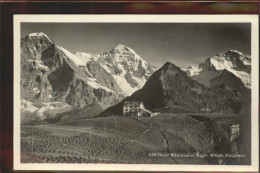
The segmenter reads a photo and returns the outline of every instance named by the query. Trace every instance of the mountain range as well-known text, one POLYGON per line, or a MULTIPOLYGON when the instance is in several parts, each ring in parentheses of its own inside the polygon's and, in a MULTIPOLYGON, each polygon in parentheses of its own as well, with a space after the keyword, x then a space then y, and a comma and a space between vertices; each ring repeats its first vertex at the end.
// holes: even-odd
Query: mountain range
POLYGON ((105 116, 122 113, 122 104, 127 100, 134 100, 143 101, 145 107, 152 110, 170 108, 174 110, 193 112, 208 110, 215 113, 239 113, 245 104, 249 103, 241 99, 246 96, 250 99, 251 77, 251 58, 235 50, 231 50, 223 54, 219 54, 202 62, 197 66, 191 66, 185 69, 181 69, 175 65, 169 62, 165 63, 161 68, 157 70, 142 58, 132 49, 124 45, 120 44, 108 52, 97 54, 78 52, 72 52, 67 50, 56 43, 44 33, 33 33, 21 38, 21 82, 22 110, 24 122, 33 117, 36 119, 47 119, 55 117, 57 115, 80 114, 80 118, 92 117, 102 113, 98 116, 105 116))
MULTIPOLYGON (((42 115, 44 119, 53 115, 45 115, 43 112, 50 109, 62 109, 66 107, 75 108, 82 108, 90 105, 97 104, 102 110, 118 102, 126 96, 131 94, 142 87, 151 74, 155 71, 154 67, 150 65, 130 48, 120 44, 110 51, 100 54, 96 54, 77 52, 72 53, 59 45, 43 33, 32 33, 21 39, 21 95, 23 99, 22 104, 23 111, 42 115)), ((60 112, 56 110, 55 113, 60 112)))

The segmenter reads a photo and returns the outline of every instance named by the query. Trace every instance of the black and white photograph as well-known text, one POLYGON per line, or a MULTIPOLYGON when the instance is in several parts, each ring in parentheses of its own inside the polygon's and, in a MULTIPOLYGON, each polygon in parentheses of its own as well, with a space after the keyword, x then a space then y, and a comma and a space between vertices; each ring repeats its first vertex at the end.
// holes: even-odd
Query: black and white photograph
POLYGON ((258 146, 254 140, 258 140, 258 45, 258 17, 253 15, 242 16, 227 15, 203 16, 199 17, 191 16, 155 15, 150 17, 117 15, 106 18, 87 16, 56 16, 32 15, 33 18, 17 15, 15 29, 15 81, 14 133, 14 144, 17 160, 22 169, 26 169, 26 165, 44 165, 53 164, 63 170, 63 166, 81 165, 80 169, 88 169, 88 165, 119 165, 121 170, 139 169, 143 169, 142 165, 150 167, 170 166, 170 170, 181 165, 187 169, 191 166, 229 166, 243 171, 243 167, 258 166, 258 146))

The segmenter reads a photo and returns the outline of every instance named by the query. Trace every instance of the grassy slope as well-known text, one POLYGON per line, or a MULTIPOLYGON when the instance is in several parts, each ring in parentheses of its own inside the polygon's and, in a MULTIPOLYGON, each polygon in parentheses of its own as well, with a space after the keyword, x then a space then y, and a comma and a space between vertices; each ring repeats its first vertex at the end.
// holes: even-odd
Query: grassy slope
POLYGON ((72 121, 66 124, 54 125, 23 126, 21 131, 22 141, 21 139, 22 162, 62 162, 71 163, 80 162, 88 163, 93 162, 118 163, 166 163, 201 164, 207 164, 206 160, 199 158, 195 158, 149 157, 149 153, 153 153, 157 152, 164 153, 185 153, 190 154, 198 152, 205 153, 212 151, 215 146, 211 142, 213 135, 212 131, 209 131, 204 123, 187 115, 166 115, 149 118, 125 117, 106 117, 72 121), (32 154, 31 141, 32 128, 34 142, 33 152, 32 154))

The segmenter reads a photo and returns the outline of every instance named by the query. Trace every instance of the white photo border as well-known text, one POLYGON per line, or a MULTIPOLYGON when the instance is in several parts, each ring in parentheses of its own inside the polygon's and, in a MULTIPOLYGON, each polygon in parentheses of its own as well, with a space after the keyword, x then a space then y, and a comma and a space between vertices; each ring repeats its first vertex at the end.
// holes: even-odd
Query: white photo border
POLYGON ((14 142, 13 147, 14 170, 71 170, 75 171, 79 170, 102 171, 179 171, 258 171, 259 167, 259 127, 258 122, 259 78, 259 42, 258 15, 31 15, 14 15, 14 76, 14 95, 14 105, 13 110, 14 114, 13 127, 14 132, 13 137, 14 142), (198 165, 152 164, 88 164, 46 163, 21 163, 20 156, 20 95, 20 49, 21 27, 21 22, 44 23, 251 23, 251 46, 252 68, 251 113, 251 165, 198 165))

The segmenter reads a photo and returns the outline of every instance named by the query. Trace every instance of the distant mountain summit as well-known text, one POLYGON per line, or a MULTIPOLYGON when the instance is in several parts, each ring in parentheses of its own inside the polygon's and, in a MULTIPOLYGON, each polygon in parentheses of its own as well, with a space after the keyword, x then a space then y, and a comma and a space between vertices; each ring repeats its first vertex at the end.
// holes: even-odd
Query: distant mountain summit
MULTIPOLYGON (((150 65, 131 49, 123 45, 119 45, 110 51, 102 54, 77 53, 73 53, 67 50, 53 41, 45 33, 32 33, 21 39, 21 95, 24 100, 25 105, 24 110, 28 110, 25 106, 37 102, 46 103, 59 102, 64 103, 75 108, 82 108, 90 105, 97 104, 104 109, 116 103, 125 97, 131 94, 142 87, 151 74, 154 72, 155 68, 150 65)), ((29 110, 32 112, 42 108, 42 104, 36 105, 39 106, 29 110)), ((45 106, 46 110, 50 107, 45 106)), ((43 112, 42 116, 45 116, 43 112)))
POLYGON ((232 68, 247 69, 245 68, 249 65, 251 65, 251 58, 248 57, 244 55, 240 52, 235 50, 230 50, 223 54, 218 54, 215 56, 211 58, 209 58, 203 63, 199 65, 203 68, 209 69, 220 70, 232 68))
MULTIPOLYGON (((155 68, 149 64, 144 60, 133 50, 125 45, 119 44, 114 48, 110 51, 100 54, 93 54, 78 52, 75 53, 75 55, 85 60, 86 68, 90 76, 94 73, 90 66, 95 62, 99 62, 98 63, 101 67, 114 78, 116 83, 120 88, 118 92, 123 95, 128 96, 132 94, 135 91, 141 88, 149 77, 155 70, 155 68)), ((95 74, 93 77, 98 78, 95 74)))
MULTIPOLYGON (((236 50, 230 50, 223 54, 218 54, 215 56, 207 59, 203 62, 201 63, 197 66, 191 66, 185 69, 183 69, 190 77, 208 87, 215 87, 221 85, 225 85, 224 81, 217 83, 212 81, 216 81, 215 77, 216 78, 220 79, 219 74, 225 78, 224 75, 228 73, 229 71, 230 75, 232 75, 243 83, 243 86, 249 89, 251 88, 251 57, 247 56, 240 52, 236 50)), ((233 89, 229 87, 228 89, 233 89)), ((233 77, 229 78, 232 79, 233 77)))
POLYGON ((236 97, 234 93, 228 91, 221 88, 208 88, 196 81, 192 79, 183 71, 180 68, 169 62, 166 62, 162 67, 152 74, 142 89, 138 90, 129 97, 125 98, 122 102, 105 110, 100 116, 106 116, 116 114, 122 115, 122 109, 124 101, 141 101, 147 109, 154 110, 161 110, 165 108, 172 108, 173 112, 178 109, 179 110, 183 110, 185 112, 200 112, 205 110, 209 111, 213 113, 238 113, 240 110, 239 102, 236 97))

